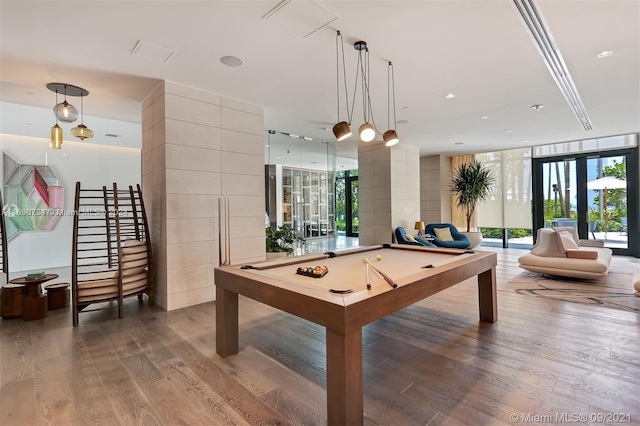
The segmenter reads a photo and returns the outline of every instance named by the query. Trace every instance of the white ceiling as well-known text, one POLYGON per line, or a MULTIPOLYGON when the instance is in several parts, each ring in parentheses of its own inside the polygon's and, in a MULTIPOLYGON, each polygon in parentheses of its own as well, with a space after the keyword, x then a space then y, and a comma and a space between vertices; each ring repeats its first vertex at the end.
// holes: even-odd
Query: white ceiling
MULTIPOLYGON (((371 57, 371 92, 374 116, 381 131, 386 130, 387 60, 394 61, 398 120, 406 120, 410 123, 396 126, 402 143, 420 147, 421 154, 476 152, 636 132, 640 131, 640 0, 616 1, 537 1, 570 71, 595 129, 586 132, 572 114, 526 32, 511 0, 435 1, 316 1, 335 20, 304 39, 281 25, 286 13, 262 19, 280 1, 58 1, 0 0, 0 101, 47 108, 49 114, 30 121, 30 133, 41 127, 45 138, 53 122, 54 95, 44 86, 50 82, 72 83, 91 91, 85 102, 85 115, 139 124, 141 100, 163 79, 265 106, 265 128, 334 142, 332 134, 326 131, 336 120, 335 30, 339 29, 344 36, 348 83, 352 92, 356 58, 353 41, 367 40, 371 57), (167 64, 130 53, 138 39, 176 52, 167 64), (226 54, 243 58, 244 66, 233 68, 219 63, 226 54), (595 56, 606 49, 615 53, 602 60, 595 56), (546 105, 539 113, 531 110, 533 104, 546 105), (457 97, 445 99, 450 91, 457 97)), ((339 155, 353 153, 356 141, 336 144, 339 155)), ((292 6, 315 6, 304 0, 294 0, 281 11, 295 11, 292 6)), ((362 109, 356 106, 353 128, 362 123, 362 109)), ((14 119, 11 128, 24 125, 14 119)), ((3 133, 9 124, 3 119, 3 133)))

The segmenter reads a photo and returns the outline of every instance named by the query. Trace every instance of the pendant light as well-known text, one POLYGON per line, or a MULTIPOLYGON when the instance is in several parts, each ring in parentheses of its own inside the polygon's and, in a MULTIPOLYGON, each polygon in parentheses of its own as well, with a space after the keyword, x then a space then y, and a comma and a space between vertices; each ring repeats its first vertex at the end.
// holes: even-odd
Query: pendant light
POLYGON ((334 125, 332 130, 337 141, 343 141, 353 134, 347 121, 340 121, 340 52, 342 57, 343 78, 345 93, 345 101, 347 114, 347 118, 350 122, 351 117, 349 113, 348 94, 346 80, 346 68, 344 58, 344 45, 341 32, 337 30, 336 43, 336 67, 337 103, 338 123, 334 125))
MULTIPOLYGON (((67 95, 72 96, 81 97, 81 108, 83 114, 83 97, 89 95, 88 91, 80 87, 64 83, 49 83, 45 86, 56 94, 56 104, 53 110, 56 119, 56 123, 51 129, 51 146, 57 150, 61 149, 63 141, 63 130, 58 123, 59 121, 67 123, 73 122, 77 119, 78 115, 77 109, 72 105, 67 102, 67 95), (64 93, 65 97, 63 103, 58 103, 58 93, 64 93)), ((93 136, 94 132, 89 129, 82 123, 71 130, 71 134, 83 140, 93 136)))
MULTIPOLYGON (((63 133, 62 129, 58 124, 57 114, 56 116, 56 123, 51 129, 51 146, 55 149, 60 150, 62 146, 63 140, 63 133)), ((56 105, 58 100, 57 97, 58 93, 56 89, 56 105)))
POLYGON ((396 118, 395 95, 395 79, 393 69, 392 61, 388 61, 388 101, 387 105, 388 115, 388 129, 383 135, 383 139, 387 147, 393 146, 399 142, 399 138, 395 129, 396 118), (392 130, 391 128, 390 123, 390 110, 389 103, 392 97, 393 103, 393 121, 394 125, 392 130))
POLYGON ((63 140, 63 132, 61 127, 56 123, 52 128, 51 131, 51 142, 53 149, 55 149, 60 150, 62 146, 63 140))
POLYGON ((349 96, 347 87, 344 54, 344 45, 341 32, 337 30, 336 43, 336 70, 338 123, 333 126, 333 133, 338 141, 342 141, 352 135, 350 127, 355 107, 355 101, 358 94, 358 86, 361 86, 364 123, 359 126, 358 133, 361 141, 366 142, 374 141, 377 133, 382 136, 387 147, 398 143, 399 139, 395 127, 395 88, 392 62, 388 61, 388 129, 383 135, 377 128, 373 114, 370 92, 370 65, 368 43, 364 41, 357 41, 353 45, 358 54, 353 96, 351 103, 351 108, 349 108, 349 96), (347 121, 341 121, 340 112, 340 68, 342 64, 342 76, 346 98, 347 121), (394 125, 391 129, 390 120, 391 110, 389 106, 390 99, 393 99, 393 107, 394 125))
POLYGON ((78 117, 78 112, 76 108, 72 105, 68 103, 66 98, 67 94, 67 85, 63 85, 64 89, 65 98, 63 103, 57 103, 54 108, 54 113, 59 121, 69 123, 76 121, 78 117))
POLYGON ((363 107, 364 123, 360 126, 359 131, 360 139, 364 142, 371 142, 375 137, 376 131, 373 125, 369 121, 369 117, 373 122, 369 89, 370 74, 369 71, 369 50, 366 41, 359 41, 354 44, 354 48, 358 51, 358 66, 361 74, 362 84, 363 107), (363 51, 364 53, 364 60, 363 57, 363 51))
POLYGON ((81 124, 76 127, 71 129, 70 134, 82 140, 94 137, 94 132, 83 124, 83 99, 84 95, 81 95, 81 124))

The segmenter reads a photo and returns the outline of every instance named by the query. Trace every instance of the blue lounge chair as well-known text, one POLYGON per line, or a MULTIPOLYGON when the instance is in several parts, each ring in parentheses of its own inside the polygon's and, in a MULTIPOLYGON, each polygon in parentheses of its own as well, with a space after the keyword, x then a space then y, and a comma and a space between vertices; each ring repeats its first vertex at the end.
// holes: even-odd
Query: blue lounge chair
POLYGON ((433 237, 433 242, 436 246, 448 248, 455 248, 464 249, 470 247, 471 243, 469 239, 464 235, 458 231, 456 227, 451 224, 445 223, 438 223, 436 224, 430 224, 425 227, 425 232, 429 234, 433 237), (436 229, 441 229, 443 228, 447 228, 450 230, 451 236, 454 240, 444 240, 437 237, 436 229))

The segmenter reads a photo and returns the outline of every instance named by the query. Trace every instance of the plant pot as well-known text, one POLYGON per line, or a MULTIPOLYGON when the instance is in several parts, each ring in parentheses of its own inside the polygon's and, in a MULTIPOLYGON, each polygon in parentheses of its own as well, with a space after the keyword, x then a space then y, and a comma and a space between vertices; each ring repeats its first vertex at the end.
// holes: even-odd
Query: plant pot
POLYGON ((266 252, 266 260, 273 260, 287 257, 289 253, 285 252, 266 252))
POLYGON ((464 235, 470 240, 471 244, 472 245, 468 248, 473 249, 481 245, 483 238, 481 232, 460 232, 464 235))

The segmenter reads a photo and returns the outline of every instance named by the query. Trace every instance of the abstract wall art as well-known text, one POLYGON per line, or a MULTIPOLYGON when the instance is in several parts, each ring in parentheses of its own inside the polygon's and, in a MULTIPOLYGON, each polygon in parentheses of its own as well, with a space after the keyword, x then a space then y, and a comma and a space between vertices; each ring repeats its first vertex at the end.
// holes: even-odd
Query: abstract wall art
POLYGON ((58 183, 58 179, 52 169, 47 165, 21 164, 5 152, 3 155, 3 180, 5 205, 2 213, 5 217, 8 240, 12 239, 21 232, 51 230, 63 213, 63 188, 58 183))

